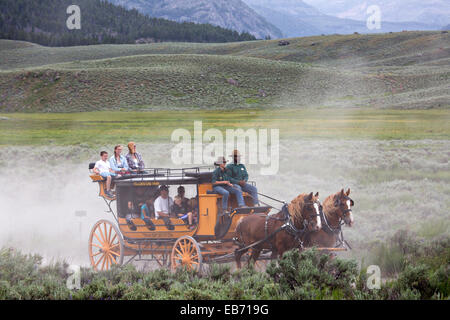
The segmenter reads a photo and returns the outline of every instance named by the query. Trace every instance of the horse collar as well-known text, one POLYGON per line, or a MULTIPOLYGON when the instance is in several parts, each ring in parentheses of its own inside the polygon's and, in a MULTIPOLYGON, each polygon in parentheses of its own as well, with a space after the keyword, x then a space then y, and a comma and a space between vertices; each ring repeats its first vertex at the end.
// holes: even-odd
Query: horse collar
POLYGON ((330 234, 336 234, 340 232, 341 230, 342 223, 342 219, 339 217, 338 227, 334 228, 330 226, 326 217, 326 214, 325 214, 322 209, 320 212, 321 217, 324 222, 325 229, 324 227, 323 229, 324 231, 330 234))

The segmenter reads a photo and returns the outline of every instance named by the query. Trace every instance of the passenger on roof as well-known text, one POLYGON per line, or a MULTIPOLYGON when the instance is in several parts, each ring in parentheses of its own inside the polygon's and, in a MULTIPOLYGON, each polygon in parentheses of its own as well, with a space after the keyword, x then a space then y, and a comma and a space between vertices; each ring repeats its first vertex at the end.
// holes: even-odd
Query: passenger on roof
POLYGON ((114 154, 109 160, 111 168, 117 174, 126 174, 130 170, 126 159, 125 156, 121 155, 123 148, 121 145, 117 145, 114 149, 114 154))
POLYGON ((108 160, 108 153, 105 151, 101 151, 100 156, 102 156, 100 160, 96 162, 94 167, 93 172, 100 175, 104 178, 106 179, 106 190, 105 192, 108 197, 113 198, 114 198, 114 194, 112 193, 111 188, 112 177, 116 176, 116 173, 112 170, 110 166, 110 162, 108 160))
POLYGON ((250 194, 252 198, 254 206, 259 206, 258 192, 256 187, 248 183, 248 174, 246 168, 244 164, 240 163, 241 155, 238 150, 234 150, 232 154, 229 156, 233 158, 233 163, 228 164, 226 168, 227 168, 230 176, 230 182, 234 184, 238 184, 242 190, 250 194))
POLYGON ((219 157, 217 161, 213 164, 218 167, 214 170, 212 178, 213 190, 218 193, 222 195, 222 212, 225 216, 231 214, 228 210, 228 198, 230 193, 235 194, 237 199, 238 205, 240 207, 245 207, 245 203, 243 197, 241 187, 236 184, 231 184, 230 179, 226 166, 227 160, 223 157, 219 157))
POLYGON ((127 162, 130 170, 138 173, 142 173, 145 167, 145 164, 140 153, 136 152, 136 144, 133 142, 129 142, 128 145, 129 152, 126 157, 127 162))

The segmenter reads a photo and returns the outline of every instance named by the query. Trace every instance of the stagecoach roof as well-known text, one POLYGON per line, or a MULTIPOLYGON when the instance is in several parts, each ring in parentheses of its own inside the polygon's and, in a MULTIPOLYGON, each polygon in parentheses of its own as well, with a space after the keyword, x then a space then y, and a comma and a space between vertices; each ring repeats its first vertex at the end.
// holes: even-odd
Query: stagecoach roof
POLYGON ((194 168, 182 168, 178 169, 156 168, 147 168, 143 170, 143 173, 127 175, 121 177, 114 180, 117 185, 123 186, 127 185, 138 186, 166 185, 183 184, 195 184, 211 182, 213 167, 196 167, 194 168))

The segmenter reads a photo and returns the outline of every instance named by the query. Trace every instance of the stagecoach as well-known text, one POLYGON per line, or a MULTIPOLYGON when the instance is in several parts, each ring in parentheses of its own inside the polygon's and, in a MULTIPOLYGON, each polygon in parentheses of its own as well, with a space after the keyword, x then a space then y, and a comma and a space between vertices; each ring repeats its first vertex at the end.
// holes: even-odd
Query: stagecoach
POLYGON ((247 207, 237 208, 237 202, 235 196, 230 194, 229 204, 233 209, 229 215, 222 215, 221 200, 221 195, 214 193, 211 181, 213 168, 205 167, 174 169, 149 168, 138 174, 130 174, 114 179, 115 191, 114 198, 110 198, 105 192, 106 184, 102 177, 92 172, 94 164, 90 163, 89 167, 91 180, 99 185, 99 195, 106 203, 109 212, 113 217, 113 221, 103 219, 98 221, 92 228, 89 238, 89 256, 92 267, 96 270, 108 270, 114 265, 121 265, 136 261, 155 261, 162 267, 169 267, 173 269, 182 266, 199 271, 202 269, 202 265, 214 262, 227 262, 233 260, 233 253, 237 246, 233 241, 236 225, 241 218, 255 213, 268 214, 272 208, 271 206, 254 206, 250 194, 242 193, 247 207), (135 228, 131 228, 126 219, 130 202, 136 206, 138 202, 155 194, 161 185, 172 187, 183 186, 190 190, 196 201, 194 210, 197 214, 197 221, 193 228, 189 228, 183 220, 175 218, 169 218, 173 227, 171 231, 163 220, 151 219, 153 226, 152 230, 139 216, 132 219, 135 228))

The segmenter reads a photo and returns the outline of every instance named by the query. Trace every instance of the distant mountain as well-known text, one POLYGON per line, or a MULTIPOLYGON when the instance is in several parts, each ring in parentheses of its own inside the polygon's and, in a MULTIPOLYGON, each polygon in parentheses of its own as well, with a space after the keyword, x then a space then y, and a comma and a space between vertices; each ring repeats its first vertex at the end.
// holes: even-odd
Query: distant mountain
POLYGON ((240 0, 107 0, 112 3, 123 6, 127 8, 135 8, 140 12, 154 17, 158 17, 181 22, 187 21, 199 23, 208 23, 240 32, 248 32, 258 38, 263 39, 269 36, 272 38, 278 38, 282 36, 282 32, 276 27, 268 22, 242 1, 240 0))
POLYGON ((159 42, 165 41, 202 42, 222 42, 255 40, 255 37, 247 33, 241 33, 208 24, 180 23, 159 18, 150 18, 140 13, 136 10, 129 10, 101 0, 41 0, 37 1, 23 0, 0 0, 0 38, 16 40, 23 40, 50 46, 68 46, 113 43, 159 42), (81 13, 81 30, 69 30, 66 25, 67 16, 66 9, 73 4, 79 5, 81 13))
MULTIPOLYGON (((269 0, 243 0, 249 5, 258 13, 271 23, 280 28, 284 35, 288 37, 305 36, 324 34, 347 34, 355 32, 363 33, 396 32, 406 30, 435 30, 439 28, 437 25, 433 25, 416 22, 409 22, 397 23, 387 22, 382 20, 381 29, 377 29, 369 30, 365 20, 361 21, 345 18, 341 18, 326 14, 301 0, 279 0, 275 1, 269 0)), ((335 2, 327 0, 327 3, 335 3, 335 2)), ((340 4, 343 1, 335 1, 340 4)))
POLYGON ((408 22, 412 21, 434 25, 444 26, 450 23, 450 1, 446 0, 379 0, 375 1, 357 0, 342 0, 338 1, 320 0, 303 0, 307 3, 315 7, 326 14, 342 18, 364 21, 367 16, 366 12, 368 7, 374 4, 379 6, 381 10, 383 20, 391 22, 408 22))

